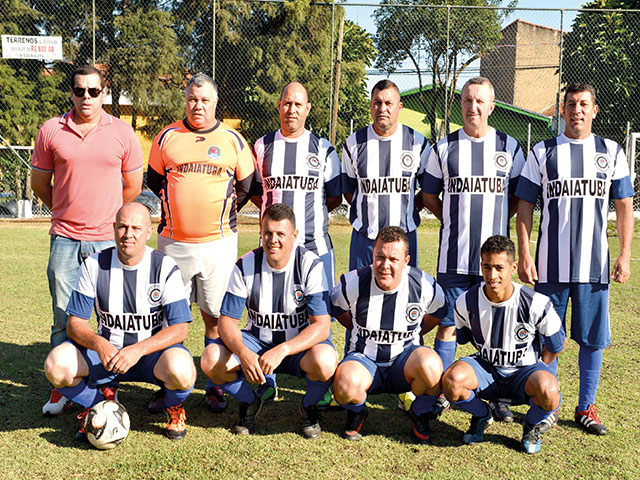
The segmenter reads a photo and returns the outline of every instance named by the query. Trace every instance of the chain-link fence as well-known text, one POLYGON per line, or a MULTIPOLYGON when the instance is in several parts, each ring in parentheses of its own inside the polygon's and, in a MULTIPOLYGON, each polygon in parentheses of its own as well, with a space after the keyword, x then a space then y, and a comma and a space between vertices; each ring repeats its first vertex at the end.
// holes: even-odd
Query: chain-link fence
POLYGON ((14 0, 0 3, 0 32, 4 35, 61 35, 64 61, 0 59, 0 216, 37 215, 49 213, 34 198, 29 186, 30 149, 42 122, 70 109, 68 75, 75 65, 93 63, 105 72, 109 93, 103 108, 134 126, 147 158, 152 137, 165 125, 184 116, 183 86, 188 75, 200 71, 212 74, 220 88, 217 115, 241 131, 250 142, 280 126, 275 103, 285 83, 296 80, 306 84, 313 107, 306 126, 341 147, 350 132, 370 123, 368 99, 370 89, 380 78, 390 78, 400 87, 404 106, 399 119, 435 141, 462 124, 458 90, 468 78, 480 75, 490 78, 496 90, 496 106, 489 124, 515 137, 525 149, 564 130, 561 110, 562 86, 574 81, 590 82, 596 89, 600 108, 593 131, 629 146, 632 132, 640 131, 640 11, 493 8, 499 1, 486 0, 487 7, 463 7, 456 5, 429 5, 420 1, 359 5, 290 1, 180 0, 35 1, 14 0), (23 200, 33 200, 31 208, 23 200))

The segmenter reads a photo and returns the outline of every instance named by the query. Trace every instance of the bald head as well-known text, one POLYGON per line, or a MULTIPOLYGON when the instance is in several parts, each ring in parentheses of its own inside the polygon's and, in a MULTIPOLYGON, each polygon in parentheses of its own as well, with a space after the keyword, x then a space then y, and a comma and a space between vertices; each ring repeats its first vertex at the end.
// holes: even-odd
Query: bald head
POLYGON ((304 133, 306 120, 310 110, 311 106, 308 100, 308 94, 306 89, 300 82, 293 82, 286 85, 283 89, 280 98, 277 103, 281 124, 281 134, 286 137, 291 138, 295 138, 300 136, 304 133))
POLYGON ((293 93, 301 93, 303 96, 304 103, 308 102, 308 93, 306 87, 302 84, 298 82, 291 82, 284 87, 281 93, 280 99, 282 100, 290 91, 293 93))
POLYGON ((115 235, 115 240, 119 259, 124 265, 131 266, 135 266, 143 259, 146 248, 146 243, 150 238, 152 233, 151 218, 148 209, 140 203, 134 202, 123 205, 116 215, 116 220, 114 225, 115 235))

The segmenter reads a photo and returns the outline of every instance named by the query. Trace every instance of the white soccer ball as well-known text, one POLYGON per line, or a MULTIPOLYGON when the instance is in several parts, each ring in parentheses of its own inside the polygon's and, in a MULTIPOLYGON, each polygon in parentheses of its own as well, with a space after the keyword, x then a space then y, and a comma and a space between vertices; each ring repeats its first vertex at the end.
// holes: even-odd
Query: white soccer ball
POLYGON ((124 406, 117 402, 109 400, 105 400, 93 406, 89 411, 84 420, 84 426, 87 438, 92 445, 99 449, 105 450, 114 448, 125 440, 128 434, 130 427, 130 421, 129 416, 124 406))

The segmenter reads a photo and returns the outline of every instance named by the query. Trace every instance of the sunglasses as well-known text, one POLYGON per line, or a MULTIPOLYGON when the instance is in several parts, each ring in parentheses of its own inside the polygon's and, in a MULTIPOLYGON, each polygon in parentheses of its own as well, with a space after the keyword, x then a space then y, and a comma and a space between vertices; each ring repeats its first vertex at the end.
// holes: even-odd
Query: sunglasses
POLYGON ((72 89, 73 95, 80 98, 84 97, 86 91, 88 91, 89 95, 93 98, 95 98, 99 96, 103 89, 99 88, 87 88, 75 87, 72 89))

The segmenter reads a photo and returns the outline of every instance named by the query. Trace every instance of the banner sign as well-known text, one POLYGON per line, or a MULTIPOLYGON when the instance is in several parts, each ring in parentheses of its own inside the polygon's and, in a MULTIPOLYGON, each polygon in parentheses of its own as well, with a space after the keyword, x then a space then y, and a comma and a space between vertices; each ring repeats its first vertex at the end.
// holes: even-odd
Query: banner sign
POLYGON ((2 35, 2 58, 9 59, 28 59, 51 60, 59 60, 63 59, 62 50, 62 36, 31 36, 9 35, 2 35))

